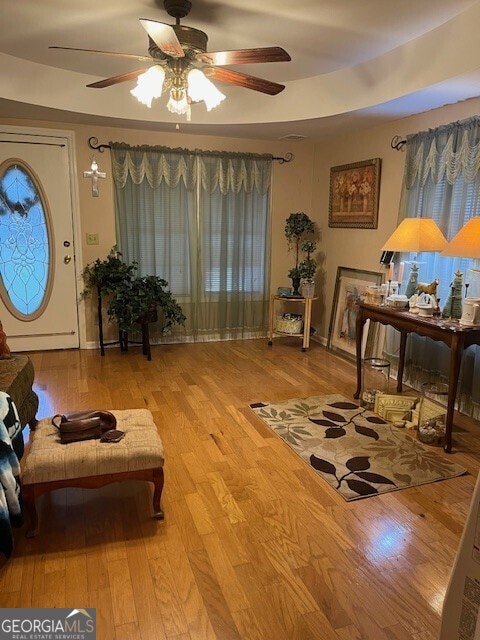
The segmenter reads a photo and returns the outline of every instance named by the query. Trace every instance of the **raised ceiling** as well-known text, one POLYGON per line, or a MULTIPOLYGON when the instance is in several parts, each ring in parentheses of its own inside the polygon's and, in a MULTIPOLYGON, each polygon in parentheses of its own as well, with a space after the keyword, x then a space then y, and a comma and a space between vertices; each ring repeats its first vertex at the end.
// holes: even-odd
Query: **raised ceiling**
POLYGON ((136 60, 48 49, 52 45, 122 52, 146 56, 149 42, 138 18, 147 18, 172 24, 173 20, 163 9, 163 0, 85 0, 75 3, 58 0, 2 0, 0 48, 0 115, 162 130, 170 130, 178 123, 184 132, 272 139, 291 135, 306 136, 313 139, 410 115, 480 95, 480 50, 476 31, 480 20, 480 2, 476 0, 406 0, 400 3, 383 0, 262 0, 192 0, 192 11, 181 23, 207 32, 209 51, 280 45, 289 52, 292 62, 244 65, 237 70, 286 84, 285 92, 272 97, 242 88, 218 84, 228 99, 208 114, 202 104, 193 106, 191 124, 167 111, 163 95, 148 109, 131 97, 129 82, 100 90, 85 87, 88 83, 140 67, 136 60))

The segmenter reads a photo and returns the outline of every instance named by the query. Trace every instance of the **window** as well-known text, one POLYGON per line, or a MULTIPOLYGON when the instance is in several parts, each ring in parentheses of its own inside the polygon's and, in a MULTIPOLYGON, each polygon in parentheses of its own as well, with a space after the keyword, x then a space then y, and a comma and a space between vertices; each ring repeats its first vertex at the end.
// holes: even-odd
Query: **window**
POLYGON ((18 316, 38 316, 46 300, 50 276, 50 251, 47 218, 47 207, 41 187, 33 173, 25 164, 18 161, 7 161, 0 169, 0 270, 2 282, 3 296, 12 313, 18 316))
MULTIPOLYGON (((452 239, 471 217, 480 217, 480 118, 476 116, 466 120, 441 126, 436 129, 417 133, 407 137, 404 179, 401 201, 401 213, 410 217, 433 217, 448 240, 452 239)), ((457 272, 464 274, 463 282, 471 285, 468 289, 468 296, 480 296, 480 282, 475 276, 472 259, 442 256, 439 252, 419 254, 419 281, 430 282, 436 278, 440 281, 437 292, 442 310, 448 304, 452 292, 450 286, 454 281, 457 272)), ((417 336, 412 336, 407 342, 406 361, 407 382, 416 388, 423 382, 432 378, 449 380, 449 350, 445 345, 417 336)), ((464 352, 460 374, 460 389, 457 398, 460 410, 476 418, 480 419, 480 349, 472 345, 464 352)), ((391 355, 395 355, 396 343, 392 340, 388 350, 391 355)), ((467 293, 464 286, 462 297, 467 293)))
POLYGON ((197 339, 215 339, 265 336, 268 321, 269 253, 269 224, 271 157, 246 154, 176 150, 159 147, 132 148, 122 143, 112 143, 112 164, 115 183, 117 234, 119 248, 127 262, 138 261, 140 275, 156 275, 166 279, 174 296, 178 297, 187 318, 185 332, 197 339))
MULTIPOLYGON (((463 175, 460 175, 453 185, 449 185, 445 176, 441 182, 431 185, 431 194, 427 195, 431 203, 427 208, 432 212, 429 216, 435 220, 444 233, 447 239, 451 239, 470 218, 475 216, 478 205, 478 187, 476 181, 466 183, 463 175), (448 221, 445 212, 448 206, 448 221)), ((419 253, 417 259, 419 266, 419 281, 426 282, 431 282, 435 279, 439 280, 437 295, 440 299, 440 307, 444 306, 450 294, 450 289, 456 270, 464 274, 463 282, 468 284, 469 272, 473 265, 473 260, 469 258, 459 258, 442 256, 438 253, 419 253)), ((413 259, 413 253, 407 259, 413 259)), ((471 295, 480 295, 479 291, 471 295)))

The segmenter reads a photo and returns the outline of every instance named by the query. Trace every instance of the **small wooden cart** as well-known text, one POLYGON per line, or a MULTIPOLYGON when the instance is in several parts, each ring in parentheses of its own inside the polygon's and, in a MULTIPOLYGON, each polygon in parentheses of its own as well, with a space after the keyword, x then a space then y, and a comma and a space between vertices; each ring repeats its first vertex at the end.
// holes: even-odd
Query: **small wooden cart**
POLYGON ((310 336, 311 318, 312 302, 318 299, 318 297, 309 298, 281 296, 273 293, 270 300, 269 317, 268 346, 272 346, 274 337, 302 337, 302 351, 304 352, 309 348, 310 336), (280 301, 287 304, 304 305, 303 322, 303 331, 299 333, 288 333, 275 330, 275 312, 276 304, 280 301))

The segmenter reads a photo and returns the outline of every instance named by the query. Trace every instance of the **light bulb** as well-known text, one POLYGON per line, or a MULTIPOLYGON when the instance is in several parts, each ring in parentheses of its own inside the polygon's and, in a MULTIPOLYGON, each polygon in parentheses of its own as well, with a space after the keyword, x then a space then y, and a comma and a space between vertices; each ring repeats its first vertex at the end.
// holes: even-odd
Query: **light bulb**
POLYGON ((188 113, 189 107, 185 91, 179 92, 177 89, 175 92, 176 96, 174 97, 173 90, 170 94, 170 98, 167 104, 167 108, 170 112, 181 115, 187 113, 188 113), (178 98, 176 97, 178 94, 178 98))
POLYGON ((209 111, 219 105, 221 101, 225 99, 225 95, 220 92, 217 88, 204 74, 201 70, 195 68, 190 70, 187 77, 188 87, 188 94, 193 102, 204 101, 208 112, 209 111))
POLYGON ((145 73, 141 74, 137 79, 137 86, 129 92, 138 99, 137 100, 150 108, 153 98, 157 98, 161 96, 165 77, 165 72, 163 68, 157 64, 148 69, 145 73))

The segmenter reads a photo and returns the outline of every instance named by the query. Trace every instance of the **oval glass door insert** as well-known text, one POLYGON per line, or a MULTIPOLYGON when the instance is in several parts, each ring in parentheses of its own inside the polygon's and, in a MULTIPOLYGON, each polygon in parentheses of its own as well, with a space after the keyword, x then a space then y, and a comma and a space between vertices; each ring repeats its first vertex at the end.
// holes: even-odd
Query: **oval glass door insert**
POLYGON ((51 286, 51 225, 45 194, 37 177, 27 164, 17 159, 8 159, 0 167, 0 294, 9 311, 17 318, 25 320, 32 320, 40 315, 47 304, 51 286))

